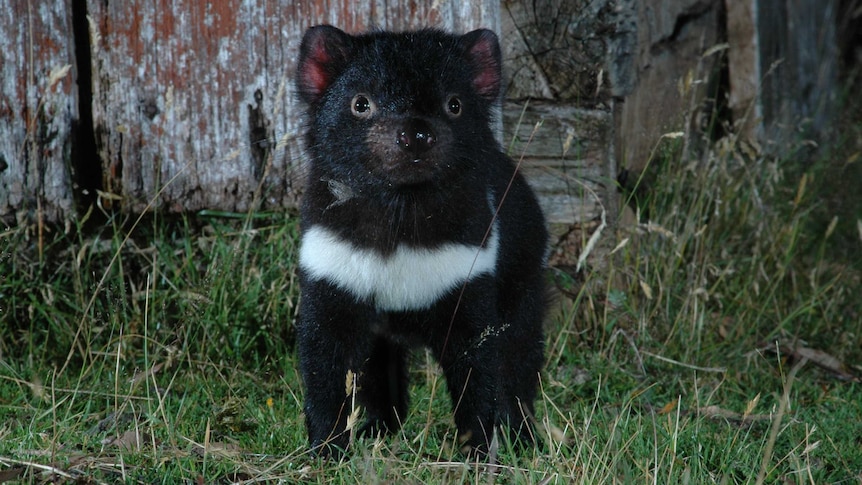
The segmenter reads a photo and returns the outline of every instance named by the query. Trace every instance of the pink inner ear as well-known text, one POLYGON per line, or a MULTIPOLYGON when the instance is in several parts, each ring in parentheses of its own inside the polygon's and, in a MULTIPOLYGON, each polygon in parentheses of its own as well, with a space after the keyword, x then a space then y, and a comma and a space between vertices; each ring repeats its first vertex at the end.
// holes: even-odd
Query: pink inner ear
POLYGON ((493 41, 483 36, 471 48, 469 53, 477 70, 473 79, 473 83, 477 93, 486 98, 495 99, 499 93, 501 78, 500 68, 494 54, 493 41))
POLYGON ((329 83, 329 77, 327 74, 323 64, 316 59, 309 59, 307 64, 304 66, 302 74, 303 83, 304 87, 315 95, 319 95, 325 90, 329 83))
POLYGON ((473 82, 478 94, 487 98, 496 98, 498 92, 500 80, 494 69, 489 69, 487 68, 477 74, 473 82))
POLYGON ((321 95, 327 88, 331 82, 331 78, 326 66, 332 59, 329 53, 326 49, 322 38, 318 37, 312 47, 307 58, 301 67, 302 88, 304 89, 315 97, 321 95))

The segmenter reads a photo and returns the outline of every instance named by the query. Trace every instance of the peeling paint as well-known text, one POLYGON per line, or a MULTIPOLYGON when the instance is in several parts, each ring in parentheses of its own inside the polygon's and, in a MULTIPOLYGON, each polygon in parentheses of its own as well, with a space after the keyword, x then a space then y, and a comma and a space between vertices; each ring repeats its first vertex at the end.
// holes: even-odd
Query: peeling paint
POLYGON ((66 68, 74 63, 74 46, 71 34, 71 15, 66 4, 60 5, 34 4, 21 0, 12 0, 0 13, 0 44, 3 52, 0 56, 3 71, 0 80, 0 153, 4 167, 0 174, 0 219, 28 223, 38 216, 46 220, 60 220, 71 216, 72 191, 69 173, 69 145, 72 123, 78 116, 72 68, 66 68))
MULTIPOLYGON (((294 205, 299 195, 301 171, 300 122, 292 82, 296 52, 304 29, 312 24, 333 23, 353 31, 383 26, 397 30, 432 25, 456 29, 472 23, 493 27, 485 21, 498 15, 499 10, 457 6, 456 2, 374 1, 365 8, 357 8, 354 1, 231 0, 217 3, 188 0, 169 0, 114 2, 86 0, 91 46, 93 132, 97 151, 104 169, 102 188, 121 197, 123 208, 135 212, 146 209, 151 202, 170 209, 195 211, 204 208, 243 211, 259 202, 253 198, 262 186, 264 207, 294 205)), ((75 62, 68 4, 11 0, 11 8, 0 11, 0 44, 14 47, 0 51, 4 74, 0 84, 0 151, 5 167, 0 172, 0 217, 27 206, 24 193, 37 193, 55 215, 72 210, 66 155, 71 120, 77 117, 76 91, 73 75, 60 79, 52 90, 44 86, 52 70, 75 62), (35 122, 40 101, 44 104, 36 126, 43 145, 27 148, 28 127, 35 122), (26 58, 31 36, 34 40, 33 59, 26 58), (34 33, 27 32, 28 22, 34 24, 34 33)))

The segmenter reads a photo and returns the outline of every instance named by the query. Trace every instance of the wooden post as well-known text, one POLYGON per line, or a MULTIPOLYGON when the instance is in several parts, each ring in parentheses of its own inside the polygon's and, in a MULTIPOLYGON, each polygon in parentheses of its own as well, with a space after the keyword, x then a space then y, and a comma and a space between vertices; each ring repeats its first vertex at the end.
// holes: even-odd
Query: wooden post
POLYGON ((763 114, 763 126, 761 144, 767 151, 778 154, 787 153, 806 138, 817 139, 826 134, 830 123, 838 89, 838 56, 836 25, 839 5, 837 0, 758 0, 756 5, 757 33, 757 60, 760 72, 759 85, 759 101, 763 114))
POLYGON ((93 47, 94 124, 101 158, 107 167, 105 191, 118 195, 126 209, 137 212, 159 206, 174 211, 194 211, 206 208, 234 211, 294 205, 299 194, 302 167, 300 110, 291 87, 298 45, 306 27, 328 22, 350 31, 362 31, 376 26, 398 30, 431 25, 462 32, 480 26, 499 27, 499 9, 493 9, 494 2, 417 2, 407 1, 362 3, 344 0, 329 2, 295 2, 291 0, 205 2, 198 0, 178 0, 171 3, 134 1, 124 2, 88 1, 97 34, 93 47))
POLYGON ((728 104, 732 112, 735 130, 748 140, 758 140, 761 136, 763 116, 761 104, 757 101, 762 73, 759 62, 757 24, 757 0, 725 0, 727 22, 728 50, 728 71, 729 83, 728 104))
POLYGON ((77 0, 48 4, 31 0, 13 0, 0 16, 0 218, 6 222, 32 220, 60 220, 74 216, 73 187, 102 189, 100 203, 136 213, 157 207, 171 211, 194 211, 207 208, 229 211, 291 206, 299 196, 302 163, 300 145, 301 120, 292 85, 296 54, 304 29, 314 24, 329 23, 354 32, 377 28, 400 30, 432 26, 458 32, 485 27, 500 31, 499 2, 420 2, 409 0, 360 2, 349 0, 296 2, 292 0, 234 0, 207 2, 200 0, 106 2, 94 0, 77 0), (74 153, 82 138, 88 138, 85 153, 74 153), (83 83, 80 99, 76 81, 83 83))
POLYGON ((645 0, 638 3, 638 43, 636 59, 637 80, 633 92, 625 99, 620 115, 618 130, 621 166, 636 173, 644 170, 650 162, 650 157, 663 134, 684 130, 685 118, 694 118, 693 112, 706 95, 707 82, 717 63, 717 56, 704 58, 702 54, 720 42, 719 27, 720 0, 645 0))
POLYGON ((0 13, 0 127, 0 220, 8 224, 29 221, 62 220, 70 216, 73 204, 70 162, 73 125, 78 117, 71 10, 67 2, 52 3, 49 9, 41 2, 13 0, 0 13))

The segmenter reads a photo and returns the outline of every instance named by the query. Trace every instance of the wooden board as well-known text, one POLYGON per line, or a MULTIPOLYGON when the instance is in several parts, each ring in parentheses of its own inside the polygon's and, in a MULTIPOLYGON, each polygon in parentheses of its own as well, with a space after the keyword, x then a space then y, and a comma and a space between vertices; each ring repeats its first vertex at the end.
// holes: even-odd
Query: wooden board
POLYGON ((0 116, 0 220, 7 224, 39 220, 61 220, 70 216, 73 203, 71 171, 69 165, 72 147, 70 134, 78 114, 70 8, 67 2, 51 3, 11 0, 0 11, 0 116))
POLYGON ((755 80, 759 86, 760 103, 763 117, 760 144, 770 154, 783 155, 792 154, 805 139, 822 140, 830 134, 836 109, 841 107, 837 94, 841 89, 838 79, 839 61, 836 26, 840 8, 838 1, 804 0, 758 0, 756 7, 757 18, 756 60, 759 64, 760 78, 755 80))
POLYGON ((105 166, 105 191, 117 195, 125 209, 137 212, 155 207, 191 211, 209 208, 232 211, 293 205, 300 194, 302 170, 300 109, 291 86, 299 42, 306 26, 330 22, 352 32, 377 27, 399 30, 430 25, 463 32, 480 26, 499 28, 499 7, 492 2, 418 2, 414 1, 358 3, 351 1, 315 2, 232 0, 217 3, 188 0, 136 2, 87 2, 94 25, 93 59, 94 119, 99 155, 105 166))
POLYGON ((611 113, 605 110, 579 108, 569 105, 562 105, 544 102, 520 103, 506 102, 503 109, 504 144, 511 157, 516 161, 520 161, 523 172, 536 191, 548 221, 552 224, 575 224, 596 219, 600 214, 602 205, 608 197, 608 190, 613 190, 612 175, 608 173, 608 154, 613 131, 611 113))
POLYGON ((639 173, 650 165, 650 158, 664 135, 698 127, 693 120, 697 120, 711 80, 715 75, 719 59, 717 55, 703 56, 720 42, 721 0, 644 0, 638 3, 638 43, 636 60, 637 84, 622 104, 618 128, 619 166, 639 173), (693 121, 686 127, 686 119, 693 121))

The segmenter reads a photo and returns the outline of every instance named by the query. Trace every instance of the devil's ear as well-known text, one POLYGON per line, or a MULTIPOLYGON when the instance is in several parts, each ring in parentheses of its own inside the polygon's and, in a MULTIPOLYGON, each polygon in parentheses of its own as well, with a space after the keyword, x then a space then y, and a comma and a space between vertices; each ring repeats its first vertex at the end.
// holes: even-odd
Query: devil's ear
POLYGON ((459 39, 466 52, 467 60, 472 70, 472 76, 473 86, 479 95, 491 102, 496 101, 500 93, 501 85, 501 52, 496 34, 488 29, 478 29, 464 35, 459 39))
POLYGON ((353 37, 337 28, 329 25, 319 25, 308 29, 304 35, 300 48, 296 80, 299 95, 304 102, 312 103, 317 102, 334 80, 342 71, 348 63, 352 49, 353 37))

